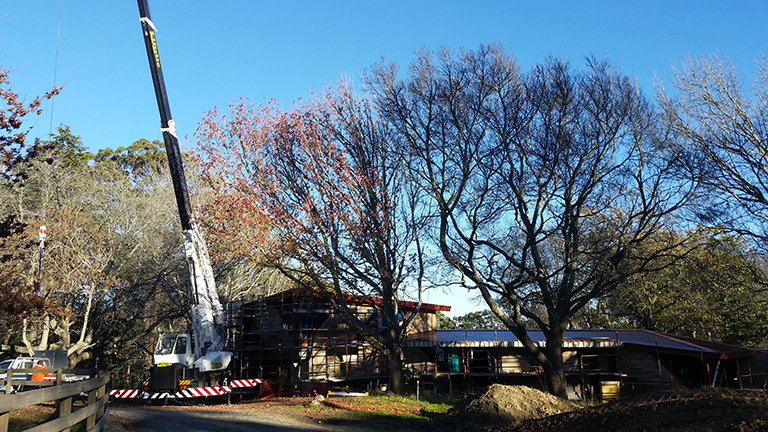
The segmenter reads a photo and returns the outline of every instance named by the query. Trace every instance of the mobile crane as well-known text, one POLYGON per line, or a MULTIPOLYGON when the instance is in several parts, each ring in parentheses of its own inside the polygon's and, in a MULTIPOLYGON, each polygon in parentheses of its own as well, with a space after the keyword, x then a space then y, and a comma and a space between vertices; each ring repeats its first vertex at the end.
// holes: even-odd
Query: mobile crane
POLYGON ((216 288, 208 251, 200 226, 194 219, 190 206, 187 186, 174 123, 172 119, 155 37, 156 29, 151 19, 147 0, 138 0, 141 24, 161 119, 161 129, 167 154, 176 200, 180 216, 185 255, 190 273, 193 301, 192 312, 192 335, 194 339, 194 348, 189 334, 164 334, 158 340, 150 373, 150 390, 174 392, 187 386, 227 385, 225 372, 234 354, 225 350, 226 332, 222 307, 216 288))

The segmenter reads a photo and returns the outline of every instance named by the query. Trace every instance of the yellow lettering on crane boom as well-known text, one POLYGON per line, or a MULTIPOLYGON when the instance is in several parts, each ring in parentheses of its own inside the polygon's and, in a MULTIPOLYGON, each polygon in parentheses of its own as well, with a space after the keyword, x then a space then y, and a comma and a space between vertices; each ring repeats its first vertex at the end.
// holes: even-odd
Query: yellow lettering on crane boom
POLYGON ((154 30, 149 32, 150 35, 153 52, 155 60, 156 66, 159 70, 160 66, 160 63, 156 40, 155 38, 155 34, 154 30))

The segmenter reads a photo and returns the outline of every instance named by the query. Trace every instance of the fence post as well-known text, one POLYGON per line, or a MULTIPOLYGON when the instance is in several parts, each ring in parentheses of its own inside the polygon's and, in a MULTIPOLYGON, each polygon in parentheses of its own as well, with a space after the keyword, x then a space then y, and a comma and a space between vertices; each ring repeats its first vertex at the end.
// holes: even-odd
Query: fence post
MULTIPOLYGON (((57 369, 56 372, 56 386, 58 386, 62 385, 62 374, 63 370, 61 369, 57 369)), ((55 408, 57 411, 59 411, 61 407, 61 400, 57 400, 54 402, 55 408)))
MULTIPOLYGON (((87 405, 91 406, 97 402, 97 389, 93 389, 88 392, 87 405)), ((97 415, 95 412, 94 414, 88 417, 86 421, 86 430, 91 430, 95 426, 97 415)))
POLYGON ((11 369, 8 369, 6 373, 6 377, 5 384, 6 382, 5 394, 7 395, 12 393, 12 380, 13 380, 12 376, 11 369))
MULTIPOLYGON (((98 395, 97 399, 99 400, 103 397, 105 396, 107 386, 106 385, 102 386, 98 389, 98 395)), ((105 409, 103 406, 98 412, 97 415, 97 419, 102 419, 100 418, 104 415, 105 409)))
MULTIPOLYGON (((71 414, 72 406, 72 396, 59 400, 59 408, 58 417, 61 418, 71 414)), ((67 428, 62 431, 66 432, 70 432, 70 428, 67 428)))

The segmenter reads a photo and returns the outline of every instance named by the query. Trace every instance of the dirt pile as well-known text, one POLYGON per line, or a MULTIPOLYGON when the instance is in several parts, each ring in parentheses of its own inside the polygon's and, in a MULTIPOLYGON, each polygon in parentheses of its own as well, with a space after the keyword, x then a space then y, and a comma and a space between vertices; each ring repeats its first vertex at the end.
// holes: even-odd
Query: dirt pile
POLYGON ((500 427, 526 420, 535 419, 580 409, 578 406, 568 401, 526 386, 513 386, 494 384, 487 388, 479 395, 470 399, 463 404, 455 408, 451 421, 454 425, 456 430, 498 429, 500 427))
POLYGON ((603 432, 618 431, 626 432, 653 431, 687 432, 710 431, 768 431, 768 393, 745 391, 717 388, 703 388, 692 390, 664 391, 627 397, 599 407, 587 408, 568 413, 508 426, 502 430, 506 432, 538 431, 545 432, 566 431, 570 432, 599 431, 603 432))

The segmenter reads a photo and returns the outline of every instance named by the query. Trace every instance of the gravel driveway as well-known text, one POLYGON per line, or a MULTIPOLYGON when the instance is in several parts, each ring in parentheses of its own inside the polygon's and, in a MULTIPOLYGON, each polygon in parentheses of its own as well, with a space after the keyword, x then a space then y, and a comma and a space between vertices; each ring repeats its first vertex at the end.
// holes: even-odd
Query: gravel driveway
POLYGON ((254 431, 281 432, 289 432, 339 430, 338 426, 327 425, 299 411, 292 412, 284 409, 270 410, 251 410, 223 405, 203 407, 170 407, 137 406, 110 404, 110 416, 104 431, 111 432, 172 431, 177 432, 193 432, 204 431, 227 432, 254 431))

